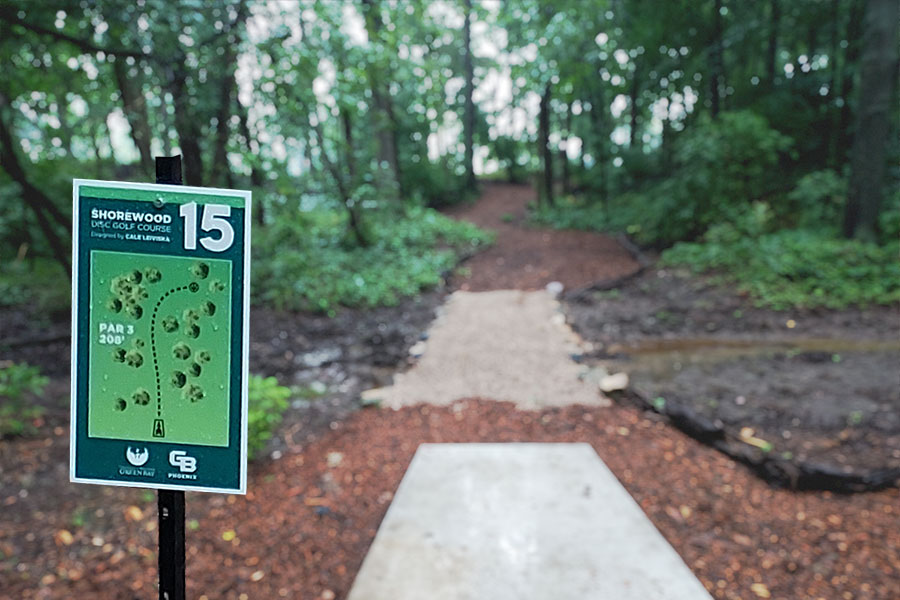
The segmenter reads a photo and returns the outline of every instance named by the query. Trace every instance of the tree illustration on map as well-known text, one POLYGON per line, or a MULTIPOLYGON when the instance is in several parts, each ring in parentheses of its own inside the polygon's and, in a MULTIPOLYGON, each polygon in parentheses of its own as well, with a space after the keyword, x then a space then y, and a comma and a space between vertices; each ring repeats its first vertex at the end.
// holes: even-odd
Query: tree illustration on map
POLYGON ((93 251, 91 258, 92 280, 91 291, 90 390, 88 417, 88 433, 90 437, 228 446, 229 379, 231 324, 230 295, 231 261, 93 251))

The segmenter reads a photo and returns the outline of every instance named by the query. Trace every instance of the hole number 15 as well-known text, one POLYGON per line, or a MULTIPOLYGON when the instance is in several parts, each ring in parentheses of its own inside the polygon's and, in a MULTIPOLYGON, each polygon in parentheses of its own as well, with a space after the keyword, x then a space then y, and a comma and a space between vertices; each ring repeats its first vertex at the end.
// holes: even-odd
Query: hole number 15
MULTIPOLYGON (((213 252, 222 252, 230 248, 233 244, 235 235, 234 230, 229 220, 231 213, 231 206, 212 204, 204 204, 202 208, 202 215, 200 223, 200 230, 204 232, 219 232, 219 236, 208 235, 199 237, 200 244, 207 250, 213 252)), ((179 214, 184 220, 184 230, 183 245, 185 250, 196 250, 198 238, 197 227, 197 203, 191 202, 180 206, 179 214)))

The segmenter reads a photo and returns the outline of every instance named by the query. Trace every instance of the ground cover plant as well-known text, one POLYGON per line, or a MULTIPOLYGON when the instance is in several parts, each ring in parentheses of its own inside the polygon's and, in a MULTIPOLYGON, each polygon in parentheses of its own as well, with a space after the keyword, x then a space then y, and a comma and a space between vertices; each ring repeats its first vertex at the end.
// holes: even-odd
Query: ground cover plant
POLYGON ((440 284, 462 258, 489 244, 492 236, 472 225, 455 221, 430 208, 412 206, 368 215, 368 240, 366 246, 348 243, 342 226, 343 214, 322 210, 281 216, 257 234, 257 242, 254 246, 254 299, 278 308, 320 311, 333 314, 338 307, 372 307, 396 304, 399 300, 440 284))
POLYGON ((24 363, 16 363, 9 361, 0 361, 0 438, 26 434, 34 434, 38 430, 32 423, 44 413, 43 407, 34 403, 34 396, 41 394, 48 382, 47 377, 41 375, 38 368, 24 363))

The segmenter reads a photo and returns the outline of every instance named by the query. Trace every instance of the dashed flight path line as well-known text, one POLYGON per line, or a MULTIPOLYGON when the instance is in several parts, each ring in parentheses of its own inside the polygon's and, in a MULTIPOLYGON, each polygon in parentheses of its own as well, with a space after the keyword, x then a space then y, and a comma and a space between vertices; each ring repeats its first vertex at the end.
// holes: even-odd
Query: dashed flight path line
POLYGON ((171 295, 177 292, 188 290, 192 292, 198 291, 199 286, 195 281, 190 284, 173 288, 164 293, 158 300, 155 305, 152 313, 150 325, 151 351, 153 360, 156 388, 156 398, 157 418, 162 419, 161 390, 161 382, 159 364, 156 340, 156 324, 159 310, 163 302, 171 295))

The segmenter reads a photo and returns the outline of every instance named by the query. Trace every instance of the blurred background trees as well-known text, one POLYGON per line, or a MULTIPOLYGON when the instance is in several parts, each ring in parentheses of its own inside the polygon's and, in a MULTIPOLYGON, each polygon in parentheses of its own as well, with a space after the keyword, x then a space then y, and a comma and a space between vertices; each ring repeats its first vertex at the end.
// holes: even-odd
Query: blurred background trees
MULTIPOLYGON (((804 232, 800 249, 855 237, 885 252, 876 259, 895 263, 900 221, 898 188, 897 3, 892 0, 699 1, 593 0, 368 0, 333 2, 106 0, 98 2, 0 0, 0 48, 6 68, 0 82, 0 237, 1 287, 52 260, 68 270, 70 190, 72 177, 152 181, 153 156, 182 154, 186 184, 253 189, 257 209, 257 298, 289 306, 328 309, 338 303, 382 303, 434 282, 453 263, 446 247, 461 253, 487 239, 473 229, 460 230, 429 209, 472 198, 476 177, 533 181, 542 199, 533 217, 548 224, 629 232, 640 243, 662 249, 681 242, 708 249, 729 239, 755 240, 755 247, 784 230, 804 232), (395 264, 400 283, 387 285, 356 263, 377 260, 395 264), (324 295, 301 280, 325 277, 338 289, 324 295)), ((731 268, 686 245, 673 254, 701 268, 731 268)))

